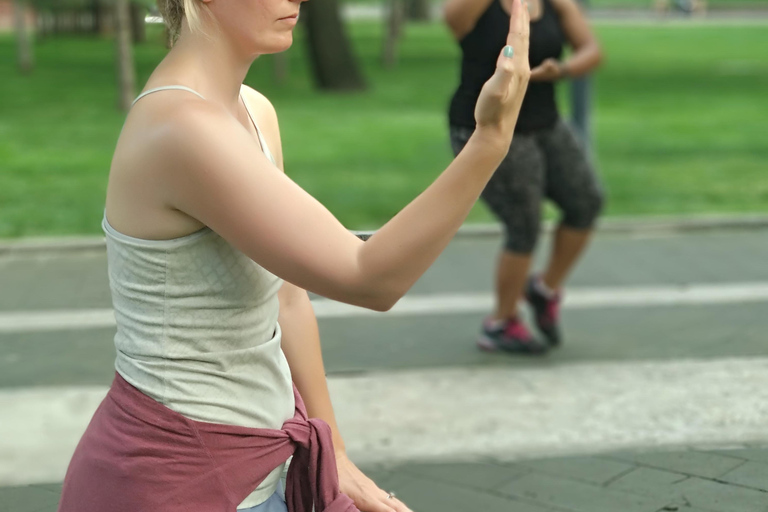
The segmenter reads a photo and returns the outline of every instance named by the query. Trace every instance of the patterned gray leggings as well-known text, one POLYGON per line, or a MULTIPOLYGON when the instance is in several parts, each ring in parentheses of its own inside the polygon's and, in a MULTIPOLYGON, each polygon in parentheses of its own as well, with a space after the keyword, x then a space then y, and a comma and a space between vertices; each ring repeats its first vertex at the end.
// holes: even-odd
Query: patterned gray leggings
MULTIPOLYGON (((601 185, 584 152, 573 134, 564 122, 558 121, 554 127, 528 134, 515 134, 508 153, 482 193, 482 198, 492 211, 506 226, 506 249, 515 253, 530 254, 535 247, 540 229, 542 202, 544 198, 550 199, 562 212, 561 225, 572 229, 585 230, 593 226, 603 206, 604 196, 601 185)), ((473 129, 451 126, 450 131, 451 144, 455 155, 459 153, 470 138, 473 129)))

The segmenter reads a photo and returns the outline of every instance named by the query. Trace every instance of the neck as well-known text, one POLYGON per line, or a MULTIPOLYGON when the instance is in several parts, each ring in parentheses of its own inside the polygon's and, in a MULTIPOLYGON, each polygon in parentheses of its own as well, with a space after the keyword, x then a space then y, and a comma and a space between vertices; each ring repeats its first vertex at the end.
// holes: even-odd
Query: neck
POLYGON ((215 32, 215 29, 208 29, 212 37, 199 32, 192 33, 185 21, 177 42, 149 79, 147 86, 152 87, 163 85, 182 85, 192 88, 208 100, 220 103, 234 112, 237 108, 240 88, 255 57, 239 54, 228 39, 215 32))

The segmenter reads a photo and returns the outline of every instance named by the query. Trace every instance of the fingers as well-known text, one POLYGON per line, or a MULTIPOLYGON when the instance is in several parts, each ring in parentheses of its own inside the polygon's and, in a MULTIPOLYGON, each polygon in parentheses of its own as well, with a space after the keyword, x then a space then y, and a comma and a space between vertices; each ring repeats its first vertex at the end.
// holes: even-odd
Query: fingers
POLYGON ((524 59, 527 63, 528 54, 530 27, 530 16, 527 4, 524 0, 512 0, 510 16, 510 24, 507 39, 507 44, 513 46, 520 60, 524 59))
POLYGON ((389 498, 389 493, 385 492, 382 499, 383 505, 387 508, 396 512, 412 512, 402 501, 395 497, 389 498))
POLYGON ((397 512, 412 512, 404 503, 397 499, 394 499, 397 512))
POLYGON ((373 499, 366 503, 362 506, 357 507, 363 512, 399 512, 394 507, 394 503, 387 503, 394 501, 386 499, 386 493, 383 498, 373 499))

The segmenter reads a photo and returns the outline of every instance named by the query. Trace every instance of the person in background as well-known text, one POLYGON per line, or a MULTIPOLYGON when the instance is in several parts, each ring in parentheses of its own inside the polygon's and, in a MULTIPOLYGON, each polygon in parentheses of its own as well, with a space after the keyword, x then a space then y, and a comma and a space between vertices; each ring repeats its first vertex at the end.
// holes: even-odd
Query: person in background
MULTIPOLYGON (((600 184, 583 148, 559 115, 555 97, 555 84, 564 79, 586 75, 601 63, 600 46, 575 0, 529 0, 530 20, 530 54, 531 78, 508 153, 481 195, 483 200, 504 225, 506 232, 505 246, 498 260, 496 276, 496 310, 484 320, 478 342, 481 349, 541 355, 561 342, 559 315, 563 284, 587 245, 604 200, 600 184), (551 200, 562 214, 547 267, 541 275, 529 276, 532 256, 540 229, 542 203, 545 198, 551 200), (533 309, 535 322, 546 342, 534 337, 518 313, 518 304, 524 297, 533 309), (570 57, 562 60, 566 44, 572 49, 570 57)), ((449 117, 451 146, 456 155, 460 152, 475 131, 474 111, 482 85, 494 71, 495 56, 505 43, 511 0, 448 0, 445 9, 445 19, 462 52, 460 83, 450 103, 449 117)))

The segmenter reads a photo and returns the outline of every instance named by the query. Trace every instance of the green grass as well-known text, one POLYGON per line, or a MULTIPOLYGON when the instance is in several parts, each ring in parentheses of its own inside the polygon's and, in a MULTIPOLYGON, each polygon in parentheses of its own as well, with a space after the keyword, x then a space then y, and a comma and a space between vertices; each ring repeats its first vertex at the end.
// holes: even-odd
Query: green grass
MULTIPOLYGON (((654 4, 654 0, 578 0, 584 2, 588 2, 589 6, 600 9, 604 8, 629 9, 651 9, 654 4)), ((706 0, 708 8, 712 10, 747 9, 764 9, 768 8, 768 0, 706 0)), ((369 5, 382 4, 385 0, 344 0, 344 3, 355 4, 365 4, 369 5)), ((446 0, 428 0, 435 4, 442 4, 446 0)))
MULTIPOLYGON (((763 26, 725 27, 615 27, 602 25, 596 28, 607 52, 607 63, 596 77, 594 124, 596 160, 609 194, 608 215, 626 215, 768 211, 768 143, 764 131, 768 113, 768 64, 761 49, 768 47, 768 33, 763 26)), ((319 93, 310 86, 300 36, 290 53, 290 79, 281 86, 273 81, 269 56, 255 63, 247 82, 270 96, 280 114, 287 173, 326 205, 350 228, 378 227, 429 184, 450 161, 445 109, 457 77, 457 49, 440 25, 410 25, 402 47, 400 67, 388 72, 378 65, 381 35, 379 24, 358 23, 351 30, 371 87, 367 92, 349 95, 319 93)), ((112 43, 79 38, 42 41, 36 47, 38 66, 32 77, 21 77, 13 70, 13 42, 6 37, 0 39, 0 190, 0 237, 98 233, 109 161, 124 117, 116 108, 112 43)), ((152 33, 153 41, 136 48, 138 75, 143 82, 164 53, 158 33, 152 33)), ((489 220, 489 214, 480 206, 472 212, 472 220, 489 220)))
MULTIPOLYGON (((587 2, 591 7, 600 8, 619 8, 642 9, 648 9, 652 7, 654 0, 578 0, 587 2)), ((727 9, 736 9, 743 8, 750 9, 755 8, 762 9, 768 7, 768 0, 706 0, 709 8, 718 10, 727 9)), ((356 4, 382 4, 385 0, 343 0, 343 3, 356 4)), ((436 4, 442 4, 447 0, 428 0, 436 4)))

